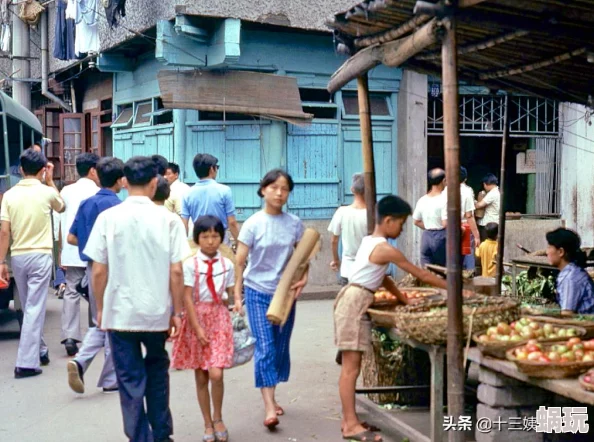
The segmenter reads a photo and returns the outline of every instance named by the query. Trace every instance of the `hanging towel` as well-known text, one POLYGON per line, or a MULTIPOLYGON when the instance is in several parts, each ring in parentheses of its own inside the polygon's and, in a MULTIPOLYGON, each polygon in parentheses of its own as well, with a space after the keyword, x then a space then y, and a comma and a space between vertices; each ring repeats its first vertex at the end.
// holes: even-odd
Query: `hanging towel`
POLYGON ((102 3, 105 8, 106 16, 108 23, 112 28, 118 25, 119 19, 126 16, 125 8, 125 4, 126 0, 102 0, 102 3))
POLYGON ((76 28, 75 51, 77 56, 86 53, 98 53, 100 49, 100 42, 98 32, 98 24, 97 20, 98 16, 98 0, 76 0, 77 4, 76 19, 76 28))
POLYGON ((75 38, 74 31, 75 25, 73 19, 67 19, 66 16, 67 5, 66 0, 56 0, 56 7, 55 39, 54 44, 53 56, 58 59, 63 60, 72 60, 76 58, 75 53, 75 38))
POLYGON ((0 38, 0 51, 3 52, 10 52, 11 33, 11 29, 9 24, 2 24, 1 27, 2 28, 0 38))

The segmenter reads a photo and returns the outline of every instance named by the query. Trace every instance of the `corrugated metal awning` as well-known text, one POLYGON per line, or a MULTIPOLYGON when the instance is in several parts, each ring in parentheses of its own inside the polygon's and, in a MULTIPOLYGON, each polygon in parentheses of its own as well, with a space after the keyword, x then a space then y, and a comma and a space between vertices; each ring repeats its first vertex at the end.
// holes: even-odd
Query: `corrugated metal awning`
POLYGON ((161 70, 158 75, 159 84, 164 107, 179 109, 193 109, 202 111, 235 113, 260 116, 266 118, 279 119, 296 124, 305 124, 310 122, 314 115, 303 112, 296 78, 246 71, 179 71, 161 70))

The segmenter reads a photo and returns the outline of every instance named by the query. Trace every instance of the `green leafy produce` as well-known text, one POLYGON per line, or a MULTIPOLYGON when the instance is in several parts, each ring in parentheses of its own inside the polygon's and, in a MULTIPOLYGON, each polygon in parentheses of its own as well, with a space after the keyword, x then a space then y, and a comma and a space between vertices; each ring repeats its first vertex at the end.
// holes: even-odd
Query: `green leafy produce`
MULTIPOLYGON (((543 295, 554 293, 555 287, 554 276, 548 276, 546 277, 539 274, 535 277, 531 278, 528 275, 528 271, 522 271, 517 275, 516 282, 516 287, 517 291, 516 296, 520 301, 530 304, 543 304, 551 301, 543 295)), ((508 292, 512 292, 512 279, 511 275, 506 275, 501 279, 508 292)))

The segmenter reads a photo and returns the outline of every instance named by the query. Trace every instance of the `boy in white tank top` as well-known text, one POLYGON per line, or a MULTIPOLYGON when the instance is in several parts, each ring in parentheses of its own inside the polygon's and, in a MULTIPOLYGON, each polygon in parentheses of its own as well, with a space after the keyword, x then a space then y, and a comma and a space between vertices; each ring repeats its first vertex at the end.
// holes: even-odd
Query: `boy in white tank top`
POLYGON ((358 418, 355 407, 355 394, 356 382, 360 372, 363 352, 371 345, 371 322, 366 312, 373 301, 373 295, 376 290, 382 287, 396 295, 400 302, 407 304, 408 300, 398 289, 394 282, 386 274, 389 264, 393 263, 406 272, 411 274, 423 282, 439 288, 446 288, 446 281, 425 270, 411 264, 398 249, 390 245, 387 240, 398 238, 407 219, 412 213, 410 205, 398 196, 389 195, 381 199, 377 205, 377 219, 373 234, 364 238, 355 259, 348 285, 341 290, 337 296, 334 309, 335 342, 342 354, 342 366, 339 384, 339 391, 342 404, 343 416, 341 427, 343 438, 358 441, 381 442, 382 438, 371 431, 372 427, 361 422, 358 418))

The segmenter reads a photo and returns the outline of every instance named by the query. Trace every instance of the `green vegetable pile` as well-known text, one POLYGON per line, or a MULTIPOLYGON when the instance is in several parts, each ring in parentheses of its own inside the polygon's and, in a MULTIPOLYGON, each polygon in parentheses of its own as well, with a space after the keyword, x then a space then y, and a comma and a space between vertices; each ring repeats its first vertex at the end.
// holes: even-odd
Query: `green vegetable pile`
MULTIPOLYGON (((545 276, 538 274, 534 277, 530 278, 527 271, 522 271, 517 275, 516 282, 517 291, 516 296, 521 302, 531 304, 541 305, 555 301, 555 281, 553 275, 545 276)), ((508 292, 512 293, 512 279, 511 275, 506 275, 502 278, 502 282, 508 292)))

